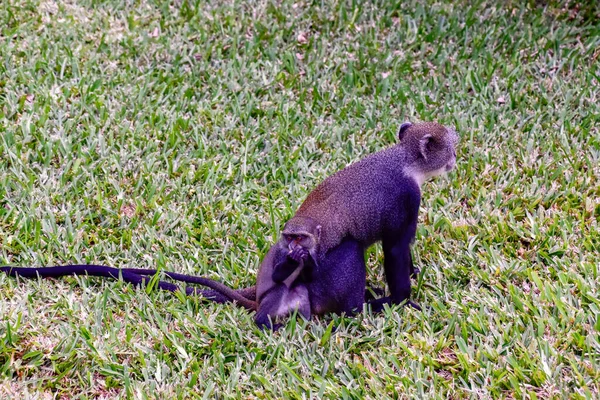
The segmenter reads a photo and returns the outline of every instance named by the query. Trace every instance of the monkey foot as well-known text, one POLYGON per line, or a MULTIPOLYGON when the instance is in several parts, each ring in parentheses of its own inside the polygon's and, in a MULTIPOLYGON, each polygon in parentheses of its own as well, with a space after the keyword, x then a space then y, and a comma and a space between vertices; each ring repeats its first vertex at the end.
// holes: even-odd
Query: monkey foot
POLYGON ((414 279, 418 279, 419 274, 420 276, 421 271, 420 269, 415 267, 411 273, 410 277, 414 279))
POLYGON ((408 300, 405 304, 405 306, 409 306, 416 309, 420 311, 422 310, 421 306, 415 302, 410 300, 408 300))

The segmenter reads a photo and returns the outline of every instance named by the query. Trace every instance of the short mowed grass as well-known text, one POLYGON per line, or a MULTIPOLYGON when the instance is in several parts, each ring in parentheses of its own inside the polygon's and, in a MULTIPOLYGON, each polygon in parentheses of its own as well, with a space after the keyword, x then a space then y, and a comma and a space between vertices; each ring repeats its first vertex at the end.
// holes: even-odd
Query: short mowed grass
MULTIPOLYGON (((311 188, 342 167, 395 142, 400 122, 434 120, 456 127, 461 137, 456 171, 425 184, 413 259, 423 272, 413 294, 425 311, 394 306, 375 316, 368 311, 353 319, 333 315, 306 320, 292 318, 280 332, 261 332, 253 323, 253 314, 231 304, 223 305, 98 278, 18 279, 0 275, 0 398, 296 398, 300 399, 477 398, 598 398, 600 389, 600 304, 599 285, 600 243, 600 14, 595 2, 521 1, 239 1, 5 0, 0 5, 0 265, 41 266, 91 262, 119 267, 157 268, 210 277, 237 288, 253 285, 259 262, 311 188)), ((382 252, 377 246, 368 252, 368 281, 383 287, 382 252)))

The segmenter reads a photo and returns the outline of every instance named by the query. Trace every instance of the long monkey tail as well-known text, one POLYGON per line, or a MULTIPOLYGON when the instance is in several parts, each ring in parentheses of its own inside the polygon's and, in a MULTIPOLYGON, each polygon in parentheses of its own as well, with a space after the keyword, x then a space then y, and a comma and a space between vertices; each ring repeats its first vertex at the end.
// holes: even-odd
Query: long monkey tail
MULTIPOLYGON (((256 287, 253 286, 241 289, 232 289, 218 282, 211 279, 182 274, 163 270, 161 272, 173 280, 189 283, 197 283, 211 288, 213 290, 202 290, 197 288, 191 287, 186 288, 186 294, 191 295, 198 294, 210 300, 220 303, 237 300, 241 296, 246 299, 255 302, 256 300, 256 287), (226 289, 222 290, 215 288, 215 284, 220 285, 226 289), (230 295, 225 293, 226 290, 230 295), (231 293, 232 290, 235 294, 231 293)), ((124 268, 120 270, 122 271, 132 272, 141 275, 155 275, 159 270, 152 269, 124 268)))
MULTIPOLYGON (((4 272, 10 276, 19 276, 27 278, 34 278, 41 277, 45 278, 52 277, 58 277, 72 275, 82 276, 86 275, 93 276, 105 277, 117 279, 122 276, 123 281, 133 284, 137 286, 148 283, 150 280, 147 276, 143 276, 132 272, 124 271, 116 268, 98 265, 70 265, 66 266, 59 266, 39 268, 18 267, 4 266, 0 267, 0 271, 4 272)), ((180 289, 178 286, 168 282, 158 281, 158 287, 163 290, 174 292, 180 289)))
MULTIPOLYGON (((138 286, 150 282, 148 275, 154 275, 157 270, 131 269, 122 269, 98 265, 67 265, 42 268, 12 267, 8 266, 0 267, 0 271, 4 272, 11 276, 20 276, 28 278, 45 277, 57 277, 69 275, 84 275, 104 277, 119 279, 120 276, 125 282, 138 286)), ((256 310, 257 306, 256 302, 248 299, 241 294, 221 283, 207 278, 189 276, 168 271, 167 275, 173 279, 191 283, 201 284, 227 296, 244 307, 250 310, 256 310)), ((159 289, 175 292, 180 289, 178 286, 172 283, 161 281, 157 281, 159 289)), ((203 293, 194 288, 186 288, 186 294, 197 294, 197 292, 203 293)))
MULTIPOLYGON (((237 302, 241 305, 250 310, 257 311, 257 303, 247 298, 233 289, 217 281, 208 278, 186 275, 168 271, 164 271, 165 275, 174 280, 198 284, 208 287, 228 297, 232 300, 237 302)), ((147 274, 145 273, 153 270, 155 274, 157 270, 129 269, 125 269, 125 271, 134 271, 138 274, 147 274)), ((186 294, 201 294, 205 291, 200 291, 195 288, 186 288, 186 294)))

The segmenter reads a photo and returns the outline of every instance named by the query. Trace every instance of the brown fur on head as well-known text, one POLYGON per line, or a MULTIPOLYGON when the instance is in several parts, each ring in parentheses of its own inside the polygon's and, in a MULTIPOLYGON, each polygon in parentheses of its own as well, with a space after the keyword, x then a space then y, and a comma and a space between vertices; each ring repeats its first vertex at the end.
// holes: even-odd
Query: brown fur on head
POLYGON ((408 150, 410 154, 412 162, 407 168, 407 172, 415 177, 416 180, 421 184, 427 179, 434 176, 439 175, 454 168, 456 161, 456 154, 455 147, 458 142, 458 136, 455 130, 437 123, 433 122, 418 123, 414 124, 408 122, 401 125, 398 134, 402 146, 408 150))

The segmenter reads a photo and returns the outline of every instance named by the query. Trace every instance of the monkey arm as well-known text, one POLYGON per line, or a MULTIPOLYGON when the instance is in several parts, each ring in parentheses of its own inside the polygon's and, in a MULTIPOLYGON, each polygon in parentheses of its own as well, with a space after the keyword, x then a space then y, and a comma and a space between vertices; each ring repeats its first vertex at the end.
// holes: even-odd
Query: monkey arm
POLYGON ((294 260, 289 257, 285 257, 284 259, 275 265, 274 270, 272 276, 273 281, 277 283, 281 283, 287 279, 291 274, 295 272, 298 267, 300 266, 300 262, 294 260))
POLYGON ((316 263, 310 255, 304 262, 300 277, 303 283, 311 282, 313 280, 314 272, 316 267, 316 263))
POLYGON ((411 275, 415 273, 410 247, 416 235, 420 202, 420 190, 413 181, 411 186, 406 181, 406 186, 397 195, 397 201, 403 206, 397 208, 395 213, 391 214, 381 238, 384 255, 384 269, 390 293, 390 299, 393 304, 400 304, 409 300, 411 292, 411 275))
POLYGON ((399 304, 409 300, 411 291, 411 275, 414 271, 410 249, 410 244, 414 236, 413 232, 416 232, 416 219, 413 225, 412 223, 409 228, 404 231, 395 235, 383 238, 382 243, 384 254, 384 267, 386 278, 390 291, 390 298, 392 303, 399 304))
POLYGON ((309 251, 305 248, 299 246, 290 252, 278 255, 281 260, 274 265, 271 279, 276 283, 281 283, 288 279, 292 274, 296 273, 292 280, 297 281, 297 275, 301 272, 303 281, 306 282, 311 279, 312 270, 316 264, 313 259, 309 251))
POLYGON ((384 253, 384 267, 386 278, 390 290, 392 302, 399 304, 408 299, 409 299, 411 291, 410 270, 410 251, 409 244, 402 240, 391 243, 384 241, 383 245, 384 253))

